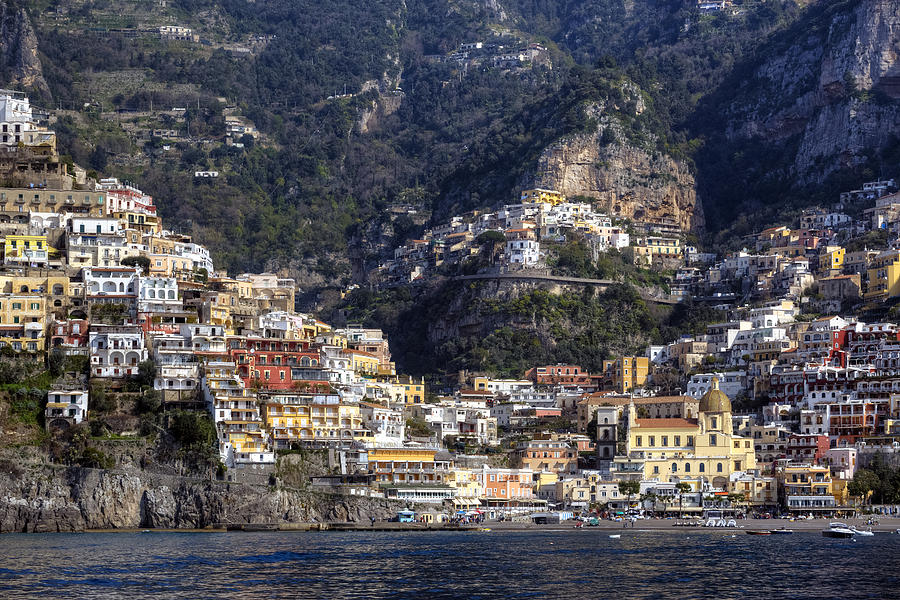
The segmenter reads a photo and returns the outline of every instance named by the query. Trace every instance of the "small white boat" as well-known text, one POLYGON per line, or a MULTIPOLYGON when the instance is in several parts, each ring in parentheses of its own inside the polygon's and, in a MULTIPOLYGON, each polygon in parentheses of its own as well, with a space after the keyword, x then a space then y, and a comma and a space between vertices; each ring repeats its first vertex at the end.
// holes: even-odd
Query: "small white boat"
POLYGON ((621 538, 621 535, 619 534, 613 534, 609 535, 610 540, 611 539, 617 539, 621 538))
POLYGON ((843 523, 837 522, 830 523, 828 528, 822 531, 822 535, 825 537, 836 538, 851 538, 857 533, 854 529, 843 523))
POLYGON ((855 527, 851 527, 856 535, 865 537, 874 536, 874 532, 870 530, 865 530, 859 529, 855 527))

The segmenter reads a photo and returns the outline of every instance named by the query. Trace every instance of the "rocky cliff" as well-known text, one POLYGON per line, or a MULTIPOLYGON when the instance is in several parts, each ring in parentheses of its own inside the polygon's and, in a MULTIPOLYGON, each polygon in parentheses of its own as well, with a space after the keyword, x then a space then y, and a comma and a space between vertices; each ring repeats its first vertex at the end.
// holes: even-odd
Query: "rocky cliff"
POLYGON ((808 16, 764 48, 765 52, 751 69, 726 85, 733 100, 724 107, 724 128, 731 140, 759 138, 796 145, 792 175, 798 184, 818 182, 835 170, 863 163, 872 150, 881 148, 900 133, 900 3, 893 0, 846 0, 837 2, 820 2, 810 8, 808 16))
POLYGON ((135 470, 105 470, 49 465, 6 468, 0 475, 0 533, 74 531, 95 528, 201 528, 221 523, 281 523, 367 521, 371 517, 384 519, 394 515, 398 507, 396 502, 352 496, 335 495, 289 488, 230 483, 156 474, 135 470))
POLYGON ((0 74, 3 86, 20 89, 39 94, 44 99, 50 99, 50 91, 44 78, 41 64, 38 54, 38 42, 33 28, 25 9, 8 2, 0 0, 0 74))
POLYGON ((532 183, 537 187, 556 189, 570 196, 580 195, 596 199, 612 215, 636 220, 675 225, 686 231, 702 230, 704 223, 702 208, 697 201, 694 177, 685 164, 678 162, 667 156, 631 145, 618 143, 604 144, 600 138, 602 133, 582 134, 562 141, 546 149, 539 158, 537 171, 532 183))

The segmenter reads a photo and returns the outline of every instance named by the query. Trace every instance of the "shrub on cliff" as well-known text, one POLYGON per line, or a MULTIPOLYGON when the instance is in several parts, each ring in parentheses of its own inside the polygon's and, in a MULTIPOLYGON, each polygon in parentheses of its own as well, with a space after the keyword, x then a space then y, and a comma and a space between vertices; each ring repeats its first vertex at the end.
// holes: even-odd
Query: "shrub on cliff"
POLYGON ((216 438, 215 428, 209 416, 197 412, 180 410, 171 414, 169 421, 169 430, 173 437, 184 447, 209 447, 215 442, 216 438))

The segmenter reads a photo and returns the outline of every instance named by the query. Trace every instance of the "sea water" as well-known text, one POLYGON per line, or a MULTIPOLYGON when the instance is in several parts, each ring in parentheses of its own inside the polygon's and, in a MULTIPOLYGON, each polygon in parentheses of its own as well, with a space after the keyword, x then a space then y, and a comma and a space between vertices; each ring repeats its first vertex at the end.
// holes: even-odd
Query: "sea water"
POLYGON ((726 533, 621 531, 621 539, 609 539, 607 531, 589 530, 572 531, 408 532, 186 533, 113 533, 0 535, 0 598, 237 598, 248 599, 307 598, 485 599, 542 598, 754 599, 900 598, 900 535, 883 533, 856 540, 824 539, 817 531, 765 537, 726 533))

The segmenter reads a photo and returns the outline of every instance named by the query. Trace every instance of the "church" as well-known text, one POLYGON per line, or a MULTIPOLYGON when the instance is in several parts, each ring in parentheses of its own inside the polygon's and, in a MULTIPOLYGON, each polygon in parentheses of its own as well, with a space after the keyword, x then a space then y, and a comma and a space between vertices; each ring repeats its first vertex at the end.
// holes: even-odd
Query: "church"
POLYGON ((684 481, 710 485, 714 488, 727 489, 732 474, 756 469, 756 461, 752 439, 733 434, 731 400, 719 388, 718 379, 713 378, 711 389, 701 397, 697 418, 639 418, 633 403, 629 405, 625 454, 614 459, 614 478, 619 479, 637 479, 676 483, 684 481))

